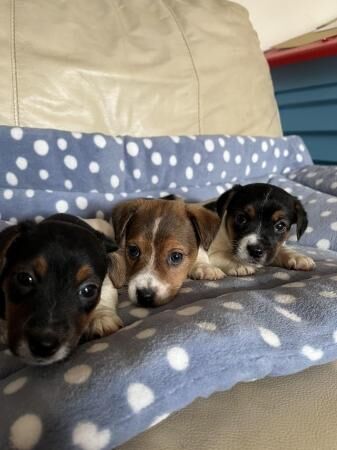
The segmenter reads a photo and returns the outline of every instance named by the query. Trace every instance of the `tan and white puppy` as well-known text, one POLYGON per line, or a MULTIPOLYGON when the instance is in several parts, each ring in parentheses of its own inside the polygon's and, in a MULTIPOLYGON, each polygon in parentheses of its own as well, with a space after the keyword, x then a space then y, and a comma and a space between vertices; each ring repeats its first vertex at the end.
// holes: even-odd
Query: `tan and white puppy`
POLYGON ((185 279, 197 271, 202 261, 197 262, 198 250, 201 254, 206 251, 214 238, 220 223, 219 217, 215 213, 197 205, 189 205, 180 200, 152 199, 137 199, 120 203, 112 210, 112 222, 115 232, 115 238, 118 245, 124 248, 128 283, 128 292, 131 301, 145 307, 161 305, 167 303, 175 296, 185 279))
POLYGON ((242 276, 253 274, 257 268, 266 265, 272 265, 289 269, 309 271, 315 267, 314 260, 284 245, 288 237, 291 226, 296 223, 297 231, 297 239, 300 239, 308 224, 307 215, 300 201, 279 187, 263 183, 256 183, 243 186, 237 185, 220 196, 218 200, 206 206, 211 208, 215 207, 222 221, 217 234, 208 251, 209 262, 222 271, 223 275, 242 276))

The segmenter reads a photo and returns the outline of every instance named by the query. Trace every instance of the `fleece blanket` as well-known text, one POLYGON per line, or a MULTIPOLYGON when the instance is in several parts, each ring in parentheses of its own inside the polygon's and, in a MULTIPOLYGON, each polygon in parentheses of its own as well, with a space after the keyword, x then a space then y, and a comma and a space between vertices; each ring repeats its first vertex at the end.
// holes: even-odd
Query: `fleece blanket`
POLYGON ((217 282, 187 281, 174 301, 160 308, 144 309, 131 304, 124 289, 120 291, 119 312, 126 327, 112 336, 81 345, 69 359, 51 367, 28 367, 8 352, 4 346, 0 347, 0 448, 54 450, 65 449, 102 450, 115 448, 130 438, 154 425, 199 397, 232 387, 236 383, 264 377, 291 374, 315 364, 321 364, 337 359, 337 226, 336 167, 313 167, 309 153, 298 137, 276 139, 218 136, 148 138, 141 139, 71 134, 55 131, 1 128, 0 133, 1 164, 0 169, 0 202, 2 217, 13 222, 26 217, 37 218, 62 210, 85 216, 108 215, 112 202, 126 197, 174 192, 195 200, 213 197, 236 182, 266 181, 281 186, 301 199, 309 214, 309 226, 301 242, 301 251, 313 257, 318 265, 315 271, 307 273, 267 267, 250 277, 238 278, 229 277, 217 282))

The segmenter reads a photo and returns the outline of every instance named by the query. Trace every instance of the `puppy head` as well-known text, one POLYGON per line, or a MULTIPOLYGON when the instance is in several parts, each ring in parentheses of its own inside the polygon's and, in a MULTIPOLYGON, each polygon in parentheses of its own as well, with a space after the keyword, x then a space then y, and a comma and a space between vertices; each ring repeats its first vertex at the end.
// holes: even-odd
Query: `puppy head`
POLYGON ((259 264, 268 264, 272 262, 281 246, 286 240, 292 225, 297 224, 297 238, 300 239, 308 224, 307 215, 300 201, 279 187, 262 183, 257 183, 244 186, 237 185, 220 196, 217 202, 217 209, 219 216, 223 218, 223 224, 229 241, 230 249, 235 257, 244 262, 259 264))
POLYGON ((31 364, 48 364, 65 358, 77 344, 89 321, 91 314, 99 300, 101 286, 108 268, 107 252, 117 248, 102 235, 84 227, 60 221, 46 220, 39 224, 25 223, 5 229, 0 235, 0 259, 2 270, 0 281, 5 303, 5 317, 8 329, 8 343, 12 352, 31 364))
POLYGON ((125 249, 125 257, 129 282, 128 290, 131 301, 143 306, 155 306, 164 304, 170 301, 178 291, 193 265, 197 256, 199 245, 207 249, 215 235, 219 225, 219 220, 216 214, 195 205, 187 205, 182 200, 144 199, 138 199, 118 204, 111 213, 117 242, 122 243, 125 249))

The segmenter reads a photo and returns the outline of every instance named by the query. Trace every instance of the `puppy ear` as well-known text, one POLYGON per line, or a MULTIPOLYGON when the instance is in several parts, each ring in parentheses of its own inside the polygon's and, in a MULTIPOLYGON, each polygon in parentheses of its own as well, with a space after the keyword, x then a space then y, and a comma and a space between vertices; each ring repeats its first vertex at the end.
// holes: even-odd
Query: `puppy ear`
POLYGON ((0 232, 0 272, 1 272, 5 264, 6 255, 9 249, 19 235, 30 231, 37 225, 33 222, 29 221, 25 221, 17 225, 7 227, 4 230, 0 232))
POLYGON ((109 253, 111 253, 116 251, 120 248, 119 247, 116 242, 112 239, 108 237, 104 234, 96 231, 96 234, 102 242, 106 252, 109 253))
POLYGON ((115 288, 121 288, 125 284, 126 280, 126 265, 125 258, 122 252, 117 252, 109 255, 109 263, 108 274, 115 288))
POLYGON ((242 187, 241 185, 234 185, 232 188, 224 193, 218 198, 216 206, 219 217, 222 218, 224 213, 233 197, 242 187))
POLYGON ((131 200, 119 203, 113 208, 111 222, 114 229, 115 237, 117 243, 120 244, 125 233, 127 225, 134 214, 140 205, 142 201, 141 199, 134 199, 136 200, 131 200))
POLYGON ((213 212, 203 207, 189 204, 187 207, 187 212, 190 219, 195 230, 198 240, 206 251, 207 251, 211 244, 214 239, 219 228, 221 222, 218 216, 213 212))
POLYGON ((297 240, 300 240, 301 237, 305 231, 307 227, 308 223, 307 214, 301 202, 297 199, 296 198, 294 205, 296 217, 297 235, 297 240))

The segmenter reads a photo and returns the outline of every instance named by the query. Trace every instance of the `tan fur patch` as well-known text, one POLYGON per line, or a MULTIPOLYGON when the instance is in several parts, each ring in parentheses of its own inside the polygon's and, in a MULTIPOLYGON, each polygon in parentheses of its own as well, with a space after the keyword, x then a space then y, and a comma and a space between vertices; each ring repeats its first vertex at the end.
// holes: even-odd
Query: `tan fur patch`
POLYGON ((76 280, 79 284, 84 281, 92 275, 93 275, 93 273, 92 268, 88 265, 84 265, 80 267, 80 268, 77 272, 75 278, 76 276, 76 280))
POLYGON ((272 215, 272 221, 275 222, 279 221, 280 220, 285 218, 286 216, 286 212, 282 210, 279 210, 275 211, 272 215))
POLYGON ((251 205, 247 205, 249 206, 246 206, 244 210, 247 215, 252 219, 254 219, 256 216, 256 212, 255 208, 251 205))
POLYGON ((38 257, 32 261, 32 265, 35 272, 40 278, 42 278, 46 275, 48 268, 48 264, 46 260, 43 256, 40 256, 38 257))

